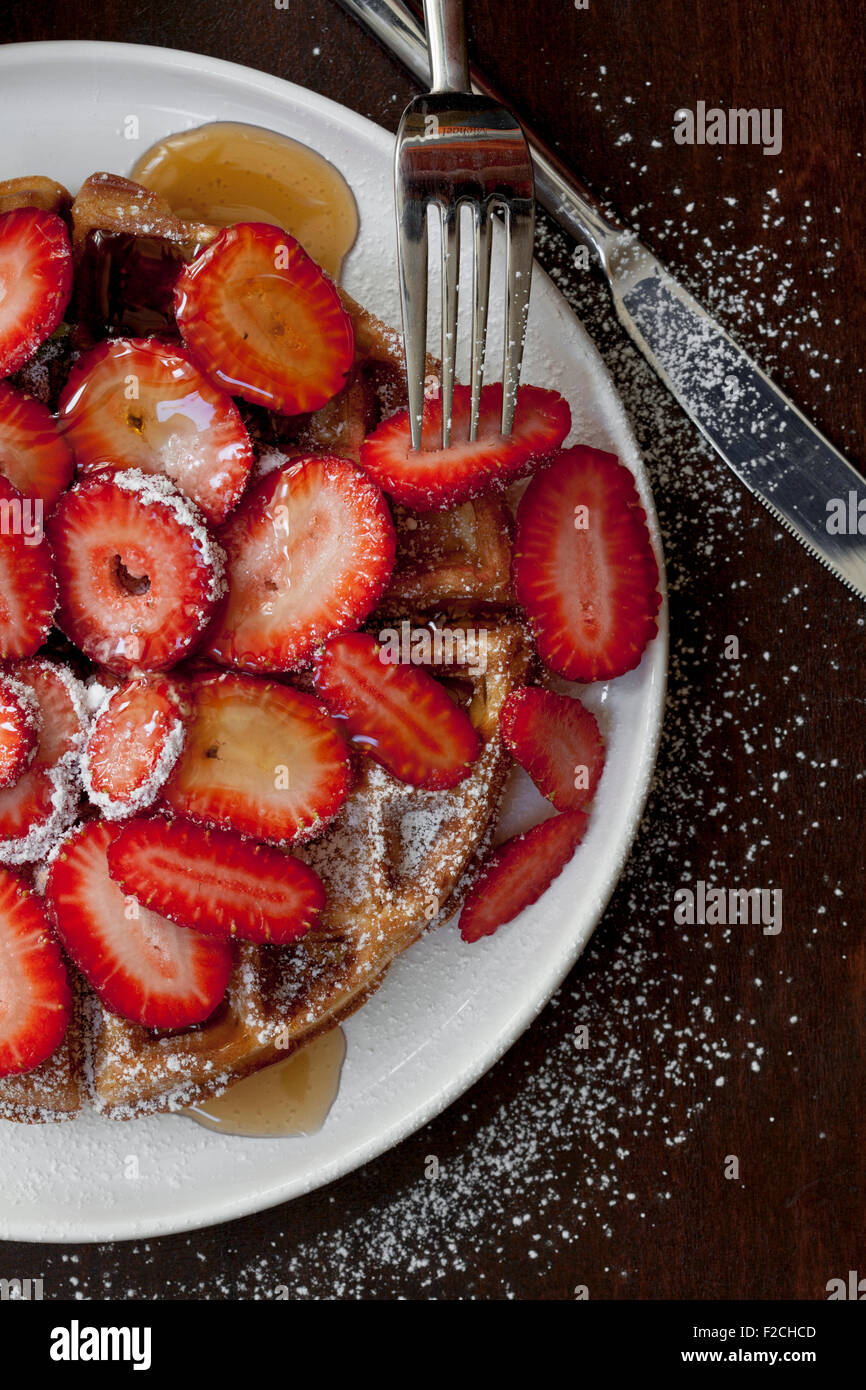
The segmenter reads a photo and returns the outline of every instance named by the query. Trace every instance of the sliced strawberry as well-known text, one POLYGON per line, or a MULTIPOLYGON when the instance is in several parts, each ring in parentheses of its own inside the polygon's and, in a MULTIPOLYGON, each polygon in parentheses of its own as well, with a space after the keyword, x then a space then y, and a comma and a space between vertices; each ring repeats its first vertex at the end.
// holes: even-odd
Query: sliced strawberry
POLYGON ((389 510, 378 488, 346 460, 312 457, 288 463, 270 474, 247 497, 219 535, 228 555, 229 599, 209 639, 208 654, 220 663, 263 672, 295 670, 308 663, 316 646, 335 633, 357 627, 377 603, 389 581, 394 561, 396 538, 389 510))
POLYGON ((210 1017, 225 994, 232 966, 231 945, 179 927, 126 896, 108 873, 107 850, 118 833, 118 827, 94 820, 69 836, 51 863, 46 885, 45 902, 65 949, 109 1010, 143 1027, 165 1030, 183 1029, 210 1017))
POLYGON ((570 406, 557 392, 527 385, 519 388, 513 431, 507 438, 501 435, 502 385, 497 384, 482 388, 477 438, 469 442, 471 389, 458 384, 454 390, 450 447, 441 449, 442 405, 438 395, 425 403, 422 425, 422 449, 412 450, 408 411, 402 411, 382 423, 361 445, 360 460, 362 468, 394 499, 419 511, 452 507, 493 486, 506 486, 562 444, 571 426, 570 406))
POLYGON ((525 769, 541 792, 559 811, 582 810, 587 808, 594 796, 604 767, 605 757, 604 745, 595 717, 578 699, 531 687, 522 687, 510 693, 503 704, 499 726, 501 739, 519 764, 525 769))
POLYGON ((318 410, 343 386, 354 359, 354 337, 351 323, 334 285, 292 236, 274 226, 261 223, 239 223, 226 229, 181 272, 175 290, 175 315, 185 344, 216 383, 232 394, 286 416, 318 410))
MULTIPOLYGON (((116 339, 101 343, 78 359, 59 402, 59 421, 83 474, 109 465, 165 475, 200 508, 209 524, 219 525, 239 501, 253 462, 253 449, 245 427, 231 397, 215 388, 185 352, 155 339, 116 339)), ((2 423, 0 419, 0 457, 2 461, 2 423)))
POLYGON ((226 673, 198 680, 193 687, 194 712, 188 728, 186 747, 164 793, 164 803, 175 812, 195 821, 277 843, 304 841, 320 833, 345 800, 349 784, 348 750, 335 724, 313 697, 290 688, 244 676, 226 673))
POLYGON ((61 320, 72 291, 72 253, 66 226, 58 215, 27 206, 0 215, 0 378, 18 370, 54 331, 61 320))
POLYGON ((631 472, 612 454, 585 446, 566 450, 531 481, 518 507, 514 562, 515 590, 529 617, 541 657, 550 669, 574 681, 608 680, 638 666, 644 648, 657 631, 656 617, 661 601, 657 588, 659 573, 646 522, 631 472))
POLYGON ((315 922, 325 903, 325 890, 317 874, 305 864, 274 847, 260 844, 228 830, 204 829, 187 820, 155 819, 136 819, 125 824, 108 852, 109 871, 125 892, 182 927, 195 929, 206 935, 228 939, 237 938, 261 944, 285 945, 304 935, 315 922))
POLYGON ((51 627, 57 602, 57 590, 51 549, 42 532, 42 504, 40 500, 22 496, 5 476, 0 475, 0 659, 18 659, 34 655, 45 639, 51 627))
POLYGON ((0 789, 14 784, 30 765, 36 753, 41 725, 39 706, 34 693, 27 685, 9 675, 0 675, 0 789))
POLYGON ((570 811, 546 820, 524 834, 512 837, 492 852, 464 901, 460 919, 461 936, 469 943, 490 935, 536 901, 563 870, 585 834, 589 819, 583 811, 570 811))
POLYGON ((76 817, 80 790, 80 750, 83 739, 85 704, 83 687, 70 670, 59 663, 37 660, 22 663, 14 668, 13 677, 32 692, 38 704, 40 724, 38 745, 32 763, 12 786, 0 789, 0 862, 12 864, 33 863, 43 858, 76 817))
POLYGON ((345 720, 346 730, 360 748, 398 779, 424 789, 441 789, 455 786, 467 776, 480 750, 480 738, 465 712, 454 704, 445 689, 424 670, 387 661, 384 649, 369 634, 355 633, 330 640, 316 659, 315 683, 332 713, 345 720))
POLYGON ((93 660, 119 673, 162 669, 178 661, 196 642, 211 619, 223 588, 223 554, 210 537, 200 513, 166 478, 132 469, 88 477, 62 497, 47 526, 54 548, 60 595, 57 625, 93 660))
POLYGON ((51 510, 62 492, 70 485, 73 473, 73 459, 53 417, 45 405, 28 394, 14 389, 7 383, 0 383, 0 473, 6 476, 22 495, 41 499, 46 514, 51 510))
POLYGON ((6 869, 0 869, 0 1077, 28 1072, 50 1057, 63 1040, 71 1018, 72 996, 62 955, 38 897, 27 889, 19 877, 6 869))
POLYGON ((82 759, 82 777, 90 800, 110 819, 120 819, 137 813, 153 804, 180 756, 185 738, 184 715, 189 713, 177 682, 165 677, 141 677, 106 694, 90 728, 82 759))

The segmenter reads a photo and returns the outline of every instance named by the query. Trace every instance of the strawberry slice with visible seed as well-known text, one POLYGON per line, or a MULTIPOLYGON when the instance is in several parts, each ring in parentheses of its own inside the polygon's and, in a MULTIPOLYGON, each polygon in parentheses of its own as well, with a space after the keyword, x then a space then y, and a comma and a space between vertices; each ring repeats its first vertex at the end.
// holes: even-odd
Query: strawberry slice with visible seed
POLYGON ((522 687, 510 693, 504 702, 500 716, 499 731, 504 744, 533 780, 541 793, 560 811, 585 810, 593 799, 604 767, 605 755, 604 745, 595 716, 579 699, 531 687, 522 687))
POLYGON ((107 853, 120 828, 93 820, 70 835, 51 862, 45 890, 45 903, 64 948, 109 1010, 146 1028, 165 1030, 183 1029, 207 1020, 224 997, 232 967, 231 945, 181 928, 130 898, 109 875, 107 853))
POLYGON ((72 996, 62 955, 39 898, 27 888, 16 874, 0 867, 0 1077, 29 1072, 51 1056, 65 1037, 71 1016, 72 996))
POLYGON ((33 691, 25 684, 9 675, 0 675, 0 789, 15 783, 31 764, 36 753, 41 725, 39 706, 33 691))
POLYGON ((394 563, 396 539, 391 515, 379 489, 350 462, 332 457, 311 457, 290 462, 266 476, 244 501, 219 534, 228 556, 229 598, 225 609, 209 638, 208 652, 212 659, 248 670, 268 672, 295 670, 309 663, 315 648, 333 634, 357 627, 375 606, 388 584, 394 563))
POLYGON ((354 337, 351 323, 333 283, 290 234, 264 223, 239 223, 225 229, 181 272, 175 288, 175 316, 185 344, 212 379, 225 391, 285 416, 317 410, 335 395, 344 384, 354 358, 354 337))
POLYGON ((223 553, 210 536, 199 511, 166 478, 131 469, 97 474, 83 480, 61 498, 47 528, 53 544, 60 595, 57 623, 67 636, 93 660, 118 673, 163 669, 175 663, 195 645, 210 621, 223 590, 223 553))
POLYGON ((531 481, 518 507, 513 569, 516 593, 530 620, 541 657, 550 669, 573 681, 609 680, 639 665, 644 648, 657 631, 656 617, 661 601, 657 588, 659 573, 643 509, 630 471, 612 454, 585 446, 566 450, 531 481))
POLYGON ((164 804, 177 814, 216 828, 228 828, 273 843, 300 842, 319 835, 344 802, 349 788, 349 751, 334 722, 313 697, 290 688, 249 677, 226 673, 198 680, 191 687, 194 704, 184 751, 165 789, 164 804))
POLYGON ((442 789, 455 786, 467 776, 480 750, 480 739, 466 713, 453 703, 443 686, 424 670, 387 661, 384 649, 369 634, 355 633, 330 640, 315 660, 315 683, 332 713, 339 716, 356 745, 398 779, 424 789, 442 789))
POLYGON ((28 394, 14 389, 7 383, 0 383, 0 471, 22 495, 41 499, 46 514, 51 510, 62 492, 69 486, 73 475, 73 459, 53 417, 45 405, 28 394))
POLYGON ((506 438, 501 435, 502 384, 482 388, 478 431, 475 441, 469 441, 471 389, 459 384, 454 390, 450 447, 441 449, 442 405, 438 396, 425 403, 422 424, 422 448, 412 450, 408 411, 402 411, 382 423, 361 445, 360 465, 383 489, 401 503, 420 511, 453 507, 494 486, 503 487, 518 479, 562 444, 572 424, 569 404, 556 392, 528 385, 519 388, 512 434, 506 438))
POLYGON ((5 476, 0 475, 0 659, 16 660, 34 655, 46 638, 51 627, 58 597, 51 549, 42 531, 41 500, 21 495, 5 476))
POLYGON ((0 789, 0 862, 12 864, 32 863, 42 860, 76 817, 80 790, 80 750, 84 734, 85 708, 84 689, 68 667, 48 661, 36 660, 20 663, 12 672, 15 681, 31 691, 39 710, 39 735, 35 755, 30 765, 13 785, 0 789))
POLYGON ((58 215, 26 206, 0 215, 0 378, 16 372, 54 331, 60 322, 72 292, 72 253, 66 226, 58 215))
MULTIPOLYGON (((254 460, 252 445, 235 403, 200 371, 188 354, 157 339, 116 339, 98 344, 78 360, 59 402, 59 419, 81 474, 110 466, 163 474, 198 506, 210 525, 219 525, 239 501, 254 460)), ((2 459, 2 422, 0 418, 0 463, 2 459)))
POLYGON ((137 819, 125 824, 107 852, 110 874, 125 892, 180 926, 223 939, 237 938, 261 944, 285 945, 304 935, 314 924, 325 903, 325 890, 317 874, 307 865, 272 846, 261 844, 230 831, 202 828, 187 820, 137 819))
POLYGON ((141 677, 107 693, 91 724, 82 759, 82 776, 89 798, 108 819, 119 819, 133 815, 153 804, 180 756, 185 738, 185 716, 190 712, 178 683, 168 677, 141 677))
POLYGON ((552 817, 523 834, 509 839, 491 853, 464 901, 460 919, 461 936, 469 943, 490 935, 538 900, 570 860, 585 833, 589 818, 583 811, 570 811, 552 817))

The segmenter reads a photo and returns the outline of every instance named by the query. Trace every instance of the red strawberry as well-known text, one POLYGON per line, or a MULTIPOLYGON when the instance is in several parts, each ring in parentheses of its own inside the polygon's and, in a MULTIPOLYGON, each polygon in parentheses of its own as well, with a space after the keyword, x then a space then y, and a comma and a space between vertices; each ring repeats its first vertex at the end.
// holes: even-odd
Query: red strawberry
POLYGON ((232 966, 231 946, 179 927, 129 898, 108 874, 107 852, 119 828, 94 820, 69 836, 51 863, 46 886, 46 906, 66 950, 109 1010, 148 1029, 177 1030, 207 1020, 225 995, 232 966))
POLYGON ((291 235, 274 226, 261 223, 239 223, 227 228, 181 272, 175 288, 175 314, 183 339, 193 355, 218 385, 232 394, 276 412, 289 415, 317 410, 335 395, 343 385, 355 357, 352 325, 334 285, 291 235))
POLYGON ((186 746, 165 791, 164 802, 174 812, 195 821, 277 843, 306 840, 320 833, 345 800, 349 784, 348 750, 335 724, 313 697, 287 687, 243 676, 226 673, 200 680, 193 686, 194 712, 188 728, 186 746))
POLYGON ((72 996, 61 953, 38 897, 26 888, 18 876, 6 869, 0 869, 0 1077, 31 1071, 51 1056, 65 1036, 71 1016, 72 996))
POLYGON ((441 449, 442 408, 440 396, 425 403, 422 427, 422 449, 412 451, 408 411, 402 411, 382 423, 361 445, 360 466, 388 493, 398 501, 420 511, 452 507, 495 485, 506 486, 561 444, 572 427, 569 404, 555 392, 528 385, 519 387, 513 432, 506 438, 501 435, 502 385, 498 384, 482 388, 479 422, 476 441, 469 442, 471 389, 459 384, 454 389, 450 448, 441 449))
POLYGON ((34 693, 27 685, 9 675, 0 675, 0 789, 12 785, 29 767, 36 753, 41 725, 39 706, 34 693))
POLYGON ((360 747, 398 779, 427 790, 454 787, 466 777, 480 750, 479 737, 465 712, 454 704, 445 689, 424 670, 383 660, 384 651, 371 635, 355 633, 330 640, 316 659, 315 684, 333 713, 346 720, 346 729, 360 747))
POLYGON ((23 495, 41 499, 46 513, 50 511, 60 495, 71 483, 73 472, 72 455, 47 407, 30 395, 13 389, 8 383, 0 383, 0 470, 23 495))
POLYGON ((14 668, 14 679, 32 691, 38 704, 40 724, 39 740, 33 761, 13 785, 0 790, 0 862, 12 864, 32 863, 42 859, 74 820, 77 812, 80 784, 79 754, 83 736, 85 709, 83 688, 69 669, 57 663, 36 660, 25 662, 14 668))
POLYGON ((187 820, 137 819, 125 824, 107 853, 110 873, 125 892, 182 927, 195 929, 208 936, 282 945, 298 939, 313 925, 325 903, 325 890, 317 874, 307 865, 272 846, 259 844, 231 831, 202 828, 187 820))
POLYGON ((604 744, 595 717, 578 699, 531 687, 524 687, 511 692, 504 702, 500 716, 500 735, 505 745, 534 781, 539 790, 559 811, 582 810, 587 808, 594 796, 603 770, 605 758, 604 744))
POLYGON ((546 820, 525 833, 511 838, 492 852, 464 901, 460 919, 461 936, 469 943, 491 935, 502 925, 511 920, 540 897, 568 863, 585 834, 589 819, 583 811, 570 811, 546 820))
POLYGON ((210 537, 199 512, 166 478, 132 469, 88 477, 62 497, 49 522, 48 532, 53 542, 60 593, 57 625, 93 660, 119 673, 160 669, 172 665, 190 650, 210 621, 223 588, 223 554, 210 537))
POLYGON ((81 473, 111 465, 165 475, 200 508, 209 524, 219 525, 240 500, 254 458, 251 442, 234 402, 203 375, 187 353, 155 339, 116 339, 101 343, 80 358, 59 401, 59 418, 81 473))
POLYGON ((153 804, 180 756, 185 737, 184 714, 188 712, 177 683, 167 677, 141 677, 107 693, 95 716, 88 735, 82 760, 82 777, 89 797, 108 819, 118 819, 135 814, 153 804))
POLYGON ((51 627, 57 600, 57 589, 50 546, 42 534, 41 500, 22 496, 4 476, 0 475, 0 659, 18 659, 34 655, 45 639, 51 627))
POLYGON ((656 615, 661 602, 657 589, 658 568, 632 474, 612 454, 582 446, 563 451, 552 464, 532 480, 518 507, 514 562, 515 590, 529 617, 541 657, 550 669, 574 681, 608 680, 638 666, 644 648, 657 631, 656 615))
POLYGON ((396 541, 392 519, 379 489, 347 461, 330 457, 313 457, 292 461, 268 475, 247 497, 219 535, 228 555, 229 599, 209 641, 208 652, 216 661, 259 672, 288 671, 308 664, 315 647, 335 633, 357 627, 374 607, 387 585, 393 567, 396 541))
POLYGON ((19 369, 60 323, 72 291, 72 253, 66 226, 56 214, 25 206, 0 215, 0 377, 8 376, 19 369))

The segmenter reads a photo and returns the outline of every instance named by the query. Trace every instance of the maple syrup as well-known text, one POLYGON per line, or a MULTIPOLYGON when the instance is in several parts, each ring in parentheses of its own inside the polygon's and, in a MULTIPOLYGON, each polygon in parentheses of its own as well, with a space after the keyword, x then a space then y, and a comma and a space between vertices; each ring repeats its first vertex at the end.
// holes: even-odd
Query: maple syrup
POLYGON ((207 1129, 230 1135, 253 1137, 278 1137, 313 1134, 321 1128, 337 1095, 346 1048, 344 1031, 337 1027, 315 1039, 285 1059, 233 1084, 223 1095, 185 1110, 186 1116, 207 1129))
POLYGON ((216 122, 170 136, 154 145, 138 160, 130 177, 165 198, 174 213, 182 218, 222 226, 237 222, 268 222, 290 233, 331 276, 338 280, 342 261, 356 239, 359 217, 353 194, 342 174, 320 154, 298 141, 254 125, 232 122, 216 122))

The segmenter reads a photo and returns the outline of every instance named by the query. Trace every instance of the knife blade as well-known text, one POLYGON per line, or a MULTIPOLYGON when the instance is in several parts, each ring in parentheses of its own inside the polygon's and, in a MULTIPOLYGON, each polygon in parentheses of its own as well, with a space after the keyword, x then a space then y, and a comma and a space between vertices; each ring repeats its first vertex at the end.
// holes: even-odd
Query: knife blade
MULTIPOLYGON (((743 483, 808 551, 862 599, 866 601, 866 483, 859 473, 663 265, 564 165, 557 155, 523 122, 534 161, 537 199, 568 233, 588 245, 597 257, 612 292, 614 306, 622 326, 702 434, 743 483)), ((430 69, 423 26, 402 0, 338 0, 342 7, 362 24, 424 84, 430 85, 430 69)), ((503 96, 473 67, 472 88, 501 102, 503 96)))

